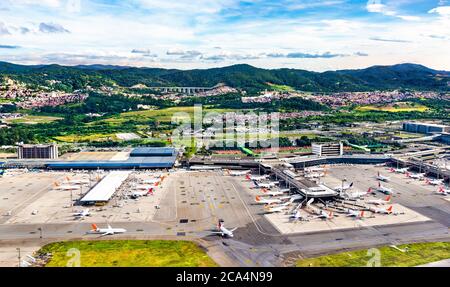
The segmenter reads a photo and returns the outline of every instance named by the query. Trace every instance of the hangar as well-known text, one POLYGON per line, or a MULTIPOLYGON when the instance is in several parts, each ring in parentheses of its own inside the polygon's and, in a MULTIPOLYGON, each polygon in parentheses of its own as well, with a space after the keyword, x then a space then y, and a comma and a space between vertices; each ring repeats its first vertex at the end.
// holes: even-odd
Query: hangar
POLYGON ((83 204, 93 204, 101 202, 106 202, 110 200, 110 199, 117 190, 128 177, 131 173, 131 171, 112 171, 107 175, 96 185, 79 201, 83 204))

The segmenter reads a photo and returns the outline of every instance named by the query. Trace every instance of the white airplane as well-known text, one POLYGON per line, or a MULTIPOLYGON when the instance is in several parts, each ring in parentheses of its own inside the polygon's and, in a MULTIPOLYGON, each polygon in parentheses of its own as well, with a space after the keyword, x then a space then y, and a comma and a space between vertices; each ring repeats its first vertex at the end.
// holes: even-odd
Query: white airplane
POLYGON ((383 207, 378 208, 376 207, 370 207, 369 210, 375 213, 384 214, 389 214, 393 213, 392 208, 393 210, 393 206, 391 206, 387 208, 383 207))
POLYGON ((431 180, 427 178, 426 181, 427 184, 436 186, 437 185, 442 185, 444 180, 442 179, 438 180, 438 179, 431 180))
POLYGON ((234 236, 233 232, 237 229, 237 227, 229 230, 230 229, 225 228, 225 227, 223 223, 225 223, 221 220, 220 219, 217 226, 217 230, 219 231, 213 231, 212 233, 216 234, 220 234, 223 237, 228 237, 232 238, 234 236))
POLYGON ((265 195, 276 196, 284 195, 285 194, 282 190, 276 191, 272 191, 265 188, 261 188, 263 189, 261 190, 265 195))
POLYGON ((408 172, 408 168, 401 168, 399 169, 393 168, 388 169, 392 172, 399 173, 405 174, 404 173, 408 172))
POLYGON ((135 189, 140 190, 147 190, 152 189, 156 186, 152 185, 138 185, 140 186, 136 186, 135 189))
POLYGON ((344 193, 344 197, 350 199, 357 199, 365 196, 371 193, 372 193, 372 189, 370 187, 366 192, 362 191, 350 192, 352 193, 346 192, 344 193))
POLYGON ((437 192, 436 193, 444 195, 450 195, 450 189, 447 189, 443 187, 445 186, 440 186, 437 192))
POLYGON ((159 179, 150 179, 142 180, 141 183, 144 184, 150 184, 155 185, 155 184, 160 182, 161 179, 157 178, 159 179))
POLYGON ((289 217, 289 220, 294 222, 301 221, 309 221, 309 219, 305 216, 302 215, 300 211, 301 210, 297 210, 294 214, 289 217))
POLYGON ((81 184, 89 184, 90 182, 90 180, 86 179, 71 179, 71 178, 67 176, 66 179, 69 184, 76 184, 80 185, 81 184))
POLYGON ((272 213, 281 212, 287 209, 290 202, 286 202, 286 203, 281 204, 273 206, 274 205, 268 205, 264 206, 265 211, 268 213, 272 213))
POLYGON ((97 234, 102 234, 102 236, 111 235, 122 233, 126 233, 126 229, 120 228, 112 228, 108 223, 107 228, 98 228, 96 224, 92 224, 92 229, 90 232, 90 233, 97 234))
POLYGON ((274 187, 278 184, 280 183, 278 182, 274 182, 264 183, 254 182, 256 186, 256 187, 270 189, 274 187))
POLYGON ((379 171, 376 178, 381 181, 387 182, 391 179, 388 177, 384 176, 380 174, 380 173, 379 171))
POLYGON ((353 182, 349 184, 345 184, 342 186, 335 187, 334 190, 340 192, 342 191, 343 192, 347 190, 352 188, 353 186, 353 182))
POLYGON ((60 185, 60 184, 55 182, 54 184, 55 188, 55 189, 60 190, 79 190, 80 187, 75 185, 60 185))
POLYGON ((384 187, 386 186, 381 185, 381 184, 379 181, 377 191, 384 193, 390 195, 388 194, 393 194, 394 192, 392 188, 384 187))
POLYGON ((149 190, 139 191, 135 191, 131 193, 131 197, 134 198, 136 198, 144 196, 153 195, 153 189, 151 188, 147 189, 149 190))
POLYGON ((274 204, 281 203, 283 202, 279 199, 271 198, 269 198, 257 196, 255 198, 255 202, 259 204, 274 204))
POLYGON ((251 170, 237 171, 232 171, 228 170, 227 173, 228 175, 233 176, 243 176, 251 173, 251 170))
POLYGON ((406 176, 413 179, 417 179, 421 180, 424 179, 426 174, 424 173, 412 174, 408 172, 406 172, 406 176))
POLYGON ((324 210, 320 210, 320 213, 316 216, 314 217, 316 218, 320 218, 328 220, 328 219, 332 219, 333 217, 333 212, 327 212, 324 210))
POLYGON ((377 205, 381 205, 388 204, 391 200, 391 195, 388 195, 384 198, 386 199, 376 199, 368 200, 367 203, 377 205))
POLYGON ((257 176, 252 176, 248 174, 247 173, 246 178, 247 180, 256 181, 261 181, 266 179, 269 178, 269 175, 257 176))
POLYGON ((87 216, 90 216, 90 210, 88 209, 83 210, 78 212, 76 212, 72 215, 77 218, 83 218, 87 216))
POLYGON ((360 219, 364 217, 364 211, 360 211, 349 209, 346 211, 348 212, 347 217, 353 217, 358 218, 360 219))

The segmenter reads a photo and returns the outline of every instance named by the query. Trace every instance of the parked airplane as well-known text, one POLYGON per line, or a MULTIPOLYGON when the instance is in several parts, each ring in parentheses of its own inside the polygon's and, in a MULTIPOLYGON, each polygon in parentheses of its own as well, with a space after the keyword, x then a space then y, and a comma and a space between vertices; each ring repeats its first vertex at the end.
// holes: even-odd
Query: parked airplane
POLYGON ((266 179, 269 178, 269 175, 257 176, 252 176, 248 174, 247 173, 246 178, 247 180, 256 181, 261 181, 266 179))
POLYGON ((384 214, 389 214, 393 213, 392 209, 394 208, 391 206, 389 208, 381 207, 380 208, 374 207, 370 207, 369 210, 375 213, 384 214))
POLYGON ((392 172, 399 173, 405 174, 404 173, 408 172, 408 168, 401 168, 399 169, 393 168, 388 169, 392 172))
POLYGON ((279 199, 271 198, 269 198, 257 196, 255 198, 255 202, 259 204, 272 204, 281 203, 283 202, 279 199))
POLYGON ((317 218, 321 218, 326 220, 334 218, 333 217, 333 212, 327 212, 324 210, 320 210, 320 213, 316 216, 314 217, 317 218))
POLYGON ((83 218, 87 216, 90 216, 90 210, 88 209, 84 209, 86 210, 83 210, 79 212, 74 213, 73 216, 77 218, 83 218))
POLYGON ((153 185, 139 185, 135 187, 135 189, 140 190, 147 190, 152 189, 157 186, 153 185))
POLYGON ((360 211, 349 209, 346 211, 348 212, 347 217, 353 217, 358 218, 360 219, 364 217, 364 211, 360 211))
POLYGON ((131 197, 134 198, 136 198, 144 196, 153 195, 153 190, 154 189, 150 188, 149 189, 145 191, 146 190, 142 191, 135 191, 131 193, 131 197))
POLYGON ((158 178, 159 179, 150 179, 142 180, 141 183, 144 184, 151 184, 155 185, 156 183, 160 184, 158 183, 162 180, 158 178))
POLYGON ((251 173, 251 170, 237 171, 233 171, 227 170, 227 174, 231 176, 243 176, 251 173))
POLYGON ((274 182, 264 183, 260 183, 256 181, 254 182, 256 186, 256 187, 270 189, 276 186, 279 182, 274 182))
POLYGON ((60 190, 79 190, 80 187, 75 185, 60 185, 60 184, 56 182, 54 183, 55 189, 60 190))
POLYGON ((303 177, 308 178, 319 178, 325 176, 325 174, 323 173, 311 173, 307 174, 303 177))
POLYGON ((437 192, 439 194, 446 195, 450 195, 450 189, 447 189, 443 187, 445 186, 440 186, 437 192))
POLYGON ((393 189, 386 187, 382 185, 381 184, 379 181, 377 191, 384 193, 390 195, 388 194, 392 194, 394 193, 393 189))
POLYGON ((442 179, 438 180, 440 179, 437 179, 431 180, 427 178, 426 181, 427 184, 436 186, 437 185, 442 185, 444 180, 442 179))
POLYGON ((272 191, 265 188, 261 188, 263 189, 261 190, 265 195, 276 196, 284 195, 284 192, 280 190, 278 191, 272 191))
POLYGON ((381 181, 387 182, 391 179, 388 177, 384 176, 380 174, 380 173, 379 171, 376 178, 381 181))
POLYGON ((90 184, 90 180, 86 179, 71 179, 71 178, 67 176, 66 179, 69 184, 79 184, 77 185, 84 184, 90 184))
POLYGON ((287 209, 290 202, 287 202, 282 204, 276 205, 268 205, 264 206, 265 211, 268 213, 272 213, 281 212, 287 209))
POLYGON ((232 237, 234 236, 233 232, 237 229, 237 227, 229 230, 230 229, 225 228, 224 223, 223 225, 224 221, 223 220, 219 220, 217 227, 217 230, 219 231, 213 231, 212 233, 216 234, 220 234, 223 237, 232 237))
POLYGON ((342 186, 335 187, 334 190, 339 192, 343 192, 347 190, 352 188, 353 186, 353 182, 349 184, 345 184, 342 186))
POLYGON ((305 172, 309 173, 314 172, 320 172, 325 170, 324 168, 320 167, 308 167, 310 168, 305 168, 305 172))
POLYGON ((384 198, 386 199, 376 199, 368 200, 367 203, 377 205, 381 205, 388 204, 391 200, 391 195, 388 195, 384 198))
POLYGON ((102 236, 111 235, 122 233, 126 233, 126 229, 120 228, 112 228, 108 223, 107 228, 98 228, 96 224, 92 224, 92 231, 91 229, 90 233, 98 234, 102 234, 102 236))
POLYGON ((289 221, 293 222, 302 221, 309 221, 308 217, 303 215, 302 214, 300 211, 301 210, 297 210, 294 214, 289 217, 289 221))
POLYGON ((417 179, 421 180, 424 179, 426 174, 424 173, 412 174, 408 172, 407 171, 406 176, 413 179, 417 179))
POLYGON ((372 189, 370 187, 366 192, 362 191, 350 192, 352 193, 346 192, 343 194, 345 198, 352 199, 357 199, 365 196, 371 193, 372 193, 372 189))

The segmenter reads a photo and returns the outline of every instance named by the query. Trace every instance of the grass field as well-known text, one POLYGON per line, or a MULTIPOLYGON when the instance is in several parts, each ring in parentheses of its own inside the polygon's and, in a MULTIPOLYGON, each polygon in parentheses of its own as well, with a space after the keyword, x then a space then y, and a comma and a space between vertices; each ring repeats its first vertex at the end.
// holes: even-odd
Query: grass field
POLYGON ((68 250, 75 248, 80 251, 80 266, 85 267, 132 267, 130 266, 140 267, 213 267, 218 265, 196 244, 189 241, 140 240, 109 240, 107 241, 76 241, 51 243, 41 248, 40 253, 52 253, 52 257, 46 266, 49 267, 65 267, 74 255, 68 254, 68 250))
MULTIPOLYGON (((402 252, 389 246, 379 247, 380 254, 381 266, 388 267, 392 267, 396 266, 401 267, 410 267, 450 258, 450 242, 439 242, 435 243, 422 243, 399 245, 398 248, 403 250, 408 247, 408 251, 402 252)), ((372 254, 368 255, 368 250, 360 250, 323 256, 315 258, 303 259, 297 261, 296 266, 301 267, 306 267, 310 266, 315 267, 366 267, 370 259, 375 256, 372 254)))
MULTIPOLYGON (((174 108, 169 108, 157 110, 148 110, 127 112, 117 115, 107 119, 102 120, 99 122, 105 122, 114 125, 119 125, 124 122, 128 121, 145 122, 149 120, 155 120, 161 122, 171 122, 175 114, 174 119, 181 120, 185 119, 189 117, 193 120, 194 111, 194 107, 172 107, 174 108)), ((233 110, 221 109, 207 109, 203 108, 203 114, 211 112, 223 113, 233 110)))
POLYGON ((400 102, 395 103, 386 105, 373 105, 361 106, 356 108, 357 111, 373 111, 396 112, 424 112, 428 110, 429 110, 429 108, 423 105, 412 103, 400 102))
POLYGON ((296 90, 290 86, 284 85, 279 85, 271 83, 268 83, 268 84, 273 90, 283 92, 292 92, 296 90))
POLYGON ((115 133, 111 133, 113 134, 100 134, 80 135, 76 135, 72 134, 72 135, 59 136, 55 137, 55 140, 71 143, 80 142, 100 141, 113 140, 118 140, 118 139, 115 133))
POLYGON ((23 117, 15 119, 7 120, 8 123, 25 124, 30 124, 47 123, 63 119, 58 117, 44 116, 39 116, 27 115, 23 117))

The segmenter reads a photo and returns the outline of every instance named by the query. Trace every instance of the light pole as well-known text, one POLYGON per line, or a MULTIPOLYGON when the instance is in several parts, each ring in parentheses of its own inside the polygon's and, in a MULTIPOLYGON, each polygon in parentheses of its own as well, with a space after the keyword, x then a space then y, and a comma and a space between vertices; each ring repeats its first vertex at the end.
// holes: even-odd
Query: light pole
POLYGON ((18 267, 21 267, 21 252, 20 248, 16 248, 16 249, 18 252, 18 259, 19 263, 18 267))
POLYGON ((39 227, 38 229, 40 233, 40 239, 42 239, 43 238, 42 233, 43 232, 42 227, 39 227))

